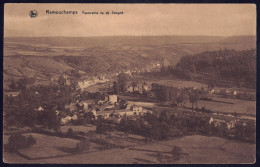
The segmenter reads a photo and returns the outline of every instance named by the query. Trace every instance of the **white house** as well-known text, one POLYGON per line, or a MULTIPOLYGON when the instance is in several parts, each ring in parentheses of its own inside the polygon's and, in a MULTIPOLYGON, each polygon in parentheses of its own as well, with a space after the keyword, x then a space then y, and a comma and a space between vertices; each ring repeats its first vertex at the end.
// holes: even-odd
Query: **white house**
POLYGON ((37 110, 39 111, 43 111, 44 109, 40 106, 37 110))
POLYGON ((55 112, 57 116, 59 115, 59 111, 57 109, 55 112))
POLYGON ((135 106, 131 106, 130 109, 133 111, 142 111, 142 107, 141 106, 133 105, 135 106))
POLYGON ((64 118, 62 118, 60 122, 62 123, 60 124, 65 124, 69 122, 71 119, 71 118, 72 117, 68 116, 64 118))
POLYGON ((117 95, 109 95, 109 99, 108 97, 110 103, 111 103, 113 104, 117 102, 117 95))

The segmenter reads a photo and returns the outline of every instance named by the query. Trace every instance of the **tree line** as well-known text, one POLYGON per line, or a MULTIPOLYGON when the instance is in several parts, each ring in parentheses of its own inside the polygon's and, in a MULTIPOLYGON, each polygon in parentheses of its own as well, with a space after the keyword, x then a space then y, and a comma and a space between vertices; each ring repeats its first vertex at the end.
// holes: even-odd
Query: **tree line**
POLYGON ((181 89, 176 87, 170 86, 161 85, 154 83, 152 85, 152 89, 155 93, 156 98, 161 102, 169 102, 174 105, 180 104, 181 106, 185 105, 188 101, 192 104, 192 111, 195 103, 197 105, 198 100, 199 101, 202 94, 205 93, 203 90, 199 90, 190 88, 183 88, 181 89))

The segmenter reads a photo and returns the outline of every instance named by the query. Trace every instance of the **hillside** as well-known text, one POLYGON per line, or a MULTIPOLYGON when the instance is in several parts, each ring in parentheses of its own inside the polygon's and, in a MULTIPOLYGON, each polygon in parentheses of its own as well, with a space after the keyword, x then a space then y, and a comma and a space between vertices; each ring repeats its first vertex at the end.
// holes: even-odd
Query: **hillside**
POLYGON ((240 86, 246 86, 255 89, 256 85, 256 50, 254 49, 239 51, 233 50, 229 50, 225 49, 225 50, 212 51, 208 51, 197 54, 190 56, 183 56, 177 64, 172 72, 182 75, 185 74, 190 74, 192 73, 197 75, 199 74, 203 76, 203 78, 211 78, 212 82, 215 82, 220 80, 231 81, 240 86))
POLYGON ((89 75, 97 75, 102 73, 115 72, 124 69, 143 68, 152 63, 160 63, 166 58, 173 66, 178 62, 180 58, 186 55, 192 55, 206 51, 222 49, 230 49, 241 50, 255 48, 256 46, 256 38, 252 36, 220 37, 198 36, 147 36, 143 37, 133 36, 117 37, 20 37, 22 38, 10 37, 4 39, 4 81, 8 82, 12 79, 28 76, 28 77, 37 76, 37 80, 49 80, 51 76, 59 75, 66 70, 76 68, 89 75))

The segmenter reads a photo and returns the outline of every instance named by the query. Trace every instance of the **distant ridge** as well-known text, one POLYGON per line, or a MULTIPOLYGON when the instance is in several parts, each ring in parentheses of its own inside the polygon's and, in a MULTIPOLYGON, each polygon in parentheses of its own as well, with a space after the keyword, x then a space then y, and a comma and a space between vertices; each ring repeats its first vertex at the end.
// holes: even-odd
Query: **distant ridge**
POLYGON ((178 44, 192 44, 201 43, 199 44, 208 43, 236 43, 240 44, 249 43, 256 46, 256 36, 228 36, 230 37, 222 36, 105 36, 103 37, 5 37, 3 42, 18 42, 29 43, 48 44, 52 46, 76 47, 92 47, 106 45, 132 45, 130 44, 139 45, 157 45, 178 44))
POLYGON ((13 79, 17 79, 21 77, 33 77, 37 76, 39 82, 43 81, 49 81, 51 77, 55 77, 67 70, 74 69, 78 69, 90 76, 116 72, 131 69, 143 69, 156 63, 162 63, 166 59, 174 66, 184 55, 192 55, 207 51, 212 51, 222 49, 244 50, 254 48, 256 48, 256 36, 238 36, 224 37, 202 36, 122 36, 106 37, 8 37, 4 38, 4 83, 9 83, 13 79))

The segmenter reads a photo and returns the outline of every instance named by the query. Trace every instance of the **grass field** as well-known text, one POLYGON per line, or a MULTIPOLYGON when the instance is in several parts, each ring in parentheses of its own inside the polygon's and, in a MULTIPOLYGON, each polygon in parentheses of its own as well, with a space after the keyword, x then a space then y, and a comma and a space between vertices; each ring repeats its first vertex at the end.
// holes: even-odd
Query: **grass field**
POLYGON ((149 84, 156 83, 162 85, 172 86, 174 87, 183 88, 196 87, 197 89, 201 89, 202 87, 206 88, 207 86, 208 85, 197 82, 192 81, 176 80, 175 78, 175 80, 168 78, 148 78, 146 82, 149 84))
MULTIPOLYGON (((4 153, 4 161, 10 163, 45 163, 78 164, 151 164, 155 164, 159 163, 170 164, 189 164, 198 163, 202 164, 213 163, 223 164, 242 163, 255 163, 256 149, 255 144, 243 143, 224 139, 216 137, 211 137, 195 135, 196 136, 188 136, 176 139, 147 144, 141 143, 124 148, 116 148, 106 149, 79 154, 68 154, 62 153, 62 155, 54 158, 44 158, 32 160, 28 160, 19 156, 16 154, 4 153), (170 153, 174 146, 179 147, 180 151, 179 153, 180 157, 179 159, 170 153)), ((26 150, 28 155, 38 155, 42 152, 49 155, 52 154, 61 154, 60 152, 46 149, 53 144, 61 146, 63 145, 72 146, 77 142, 71 139, 56 139, 56 137, 43 136, 32 134, 39 140, 39 144, 30 149, 26 150), (53 140, 52 144, 45 141, 49 141, 53 140), (38 149, 40 145, 44 149, 38 149)), ((126 138, 133 141, 131 136, 126 138)), ((119 139, 113 139, 115 143, 119 139)), ((138 139, 136 135, 134 139, 138 139)))
MULTIPOLYGON (((201 101, 203 100, 198 101, 198 106, 199 108, 204 107, 207 109, 217 112, 226 113, 236 113, 248 115, 252 116, 256 116, 256 101, 250 101, 235 99, 231 99, 214 97, 214 98, 211 99, 224 102, 234 103, 232 104, 224 103, 212 101, 201 101)), ((191 103, 188 103, 189 108, 190 107, 192 106, 191 103)))

